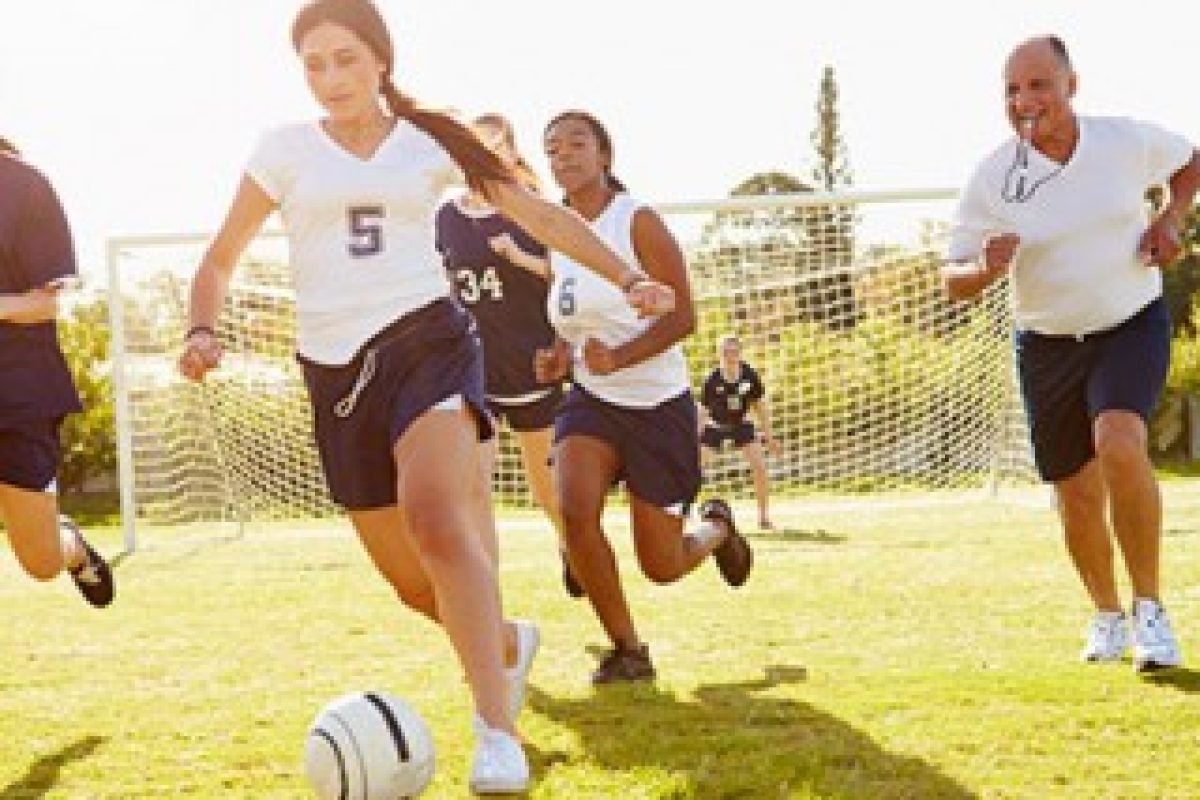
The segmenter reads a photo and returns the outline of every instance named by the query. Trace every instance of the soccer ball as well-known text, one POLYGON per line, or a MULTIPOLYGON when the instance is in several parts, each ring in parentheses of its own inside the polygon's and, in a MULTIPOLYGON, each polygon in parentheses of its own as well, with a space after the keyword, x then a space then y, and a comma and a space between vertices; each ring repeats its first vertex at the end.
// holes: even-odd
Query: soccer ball
POLYGON ((378 692, 355 692, 338 698, 327 705, 318 713, 310 728, 305 745, 305 770, 318 798, 322 800, 398 800, 417 797, 425 790, 432 776, 435 764, 433 741, 426 723, 408 704, 397 698, 378 692))

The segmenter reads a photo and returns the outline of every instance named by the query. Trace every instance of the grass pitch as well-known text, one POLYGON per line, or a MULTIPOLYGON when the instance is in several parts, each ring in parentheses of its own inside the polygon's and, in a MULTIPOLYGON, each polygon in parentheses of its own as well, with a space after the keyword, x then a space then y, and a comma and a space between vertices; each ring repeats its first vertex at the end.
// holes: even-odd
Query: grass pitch
MULTIPOLYGON (((588 606, 565 597, 549 528, 537 514, 507 513, 503 519, 503 576, 508 610, 542 625, 543 642, 521 728, 530 745, 535 781, 531 796, 539 798, 1192 798, 1200 796, 1200 672, 1181 670, 1153 681, 1136 678, 1129 665, 1083 665, 1075 660, 1089 612, 1047 502, 942 504, 908 497, 899 505, 784 505, 775 516, 785 529, 754 539, 758 566, 745 589, 728 590, 709 564, 673 587, 653 587, 636 572, 623 512, 612 515, 610 527, 635 613, 661 674, 656 684, 590 689, 587 680, 603 638, 588 606)), ((429 798, 464 798, 470 746, 468 696, 444 637, 397 603, 344 526, 263 526, 233 540, 214 532, 145 531, 145 549, 118 563, 118 602, 106 612, 87 609, 66 580, 39 586, 20 574, 10 554, 0 555, 0 799, 305 798, 301 750, 308 722, 323 703, 348 690, 377 688, 414 702, 434 730, 439 765, 429 798)), ((1169 482, 1164 552, 1165 598, 1186 651, 1200 665, 1200 482, 1169 482)), ((102 550, 120 549, 116 530, 97 532, 102 550)))

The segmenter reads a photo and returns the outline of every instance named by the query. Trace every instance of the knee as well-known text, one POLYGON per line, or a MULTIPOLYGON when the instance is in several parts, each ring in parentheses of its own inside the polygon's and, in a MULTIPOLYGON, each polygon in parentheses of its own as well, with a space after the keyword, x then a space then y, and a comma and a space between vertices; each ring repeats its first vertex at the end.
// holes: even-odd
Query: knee
POLYGON ((573 539, 584 539, 599 532, 603 506, 603 498, 594 497, 591 492, 581 491, 568 486, 563 488, 558 492, 557 501, 558 511, 561 516, 564 528, 564 533, 569 542, 573 539))
POLYGON ((1097 425, 1095 446, 1098 458, 1107 468, 1133 469, 1147 462, 1146 445, 1146 436, 1142 425, 1129 423, 1107 424, 1103 421, 1097 425))
POLYGON ((48 555, 44 557, 27 557, 19 558, 22 568, 30 578, 40 582, 47 582, 56 578, 63 570, 62 558, 48 555))
POLYGON ((642 562, 641 565, 643 573, 648 580, 657 585, 669 585, 679 580, 680 574, 678 570, 669 568, 668 566, 660 563, 654 563, 642 562))
POLYGON ((442 563, 459 560, 465 556, 468 549, 468 528, 465 518, 448 501, 437 503, 414 504, 404 510, 406 529, 413 545, 424 562, 442 563))

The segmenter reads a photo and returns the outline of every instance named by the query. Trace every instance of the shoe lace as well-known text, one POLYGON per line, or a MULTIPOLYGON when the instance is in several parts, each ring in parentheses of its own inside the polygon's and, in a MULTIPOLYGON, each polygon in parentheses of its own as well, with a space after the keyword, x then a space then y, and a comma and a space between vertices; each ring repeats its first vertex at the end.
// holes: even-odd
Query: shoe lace
POLYGON ((99 584, 101 581, 98 571, 92 561, 89 558, 73 575, 79 582, 91 585, 99 584))

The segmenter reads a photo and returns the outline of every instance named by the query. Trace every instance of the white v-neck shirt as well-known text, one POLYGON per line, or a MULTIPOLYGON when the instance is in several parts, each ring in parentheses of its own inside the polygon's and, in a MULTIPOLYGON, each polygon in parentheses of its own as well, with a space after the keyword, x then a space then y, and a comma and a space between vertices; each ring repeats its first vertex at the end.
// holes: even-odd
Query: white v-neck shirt
POLYGON ((341 147, 317 122, 291 124, 270 131, 262 137, 245 171, 278 205, 288 240, 297 304, 297 349, 305 357, 321 364, 346 364, 366 341, 397 319, 451 293, 448 281, 434 242, 434 217, 447 187, 463 183, 461 173, 449 155, 425 133, 401 119, 370 157, 362 158, 341 147))
POLYGON ((1146 189, 1163 184, 1190 160, 1195 148, 1187 139, 1153 125, 1124 118, 1078 116, 1079 138, 1071 158, 1061 166, 1030 147, 1027 184, 1045 179, 1026 202, 1005 202, 1002 194, 1010 191, 1017 138, 1010 139, 979 163, 959 202, 947 255, 952 262, 977 258, 988 235, 1017 233, 1021 241, 1011 271, 1010 289, 1017 329, 1055 335, 1081 335, 1111 328, 1121 323, 1162 294, 1162 280, 1159 268, 1145 265, 1137 257, 1138 244, 1149 222, 1146 189))

